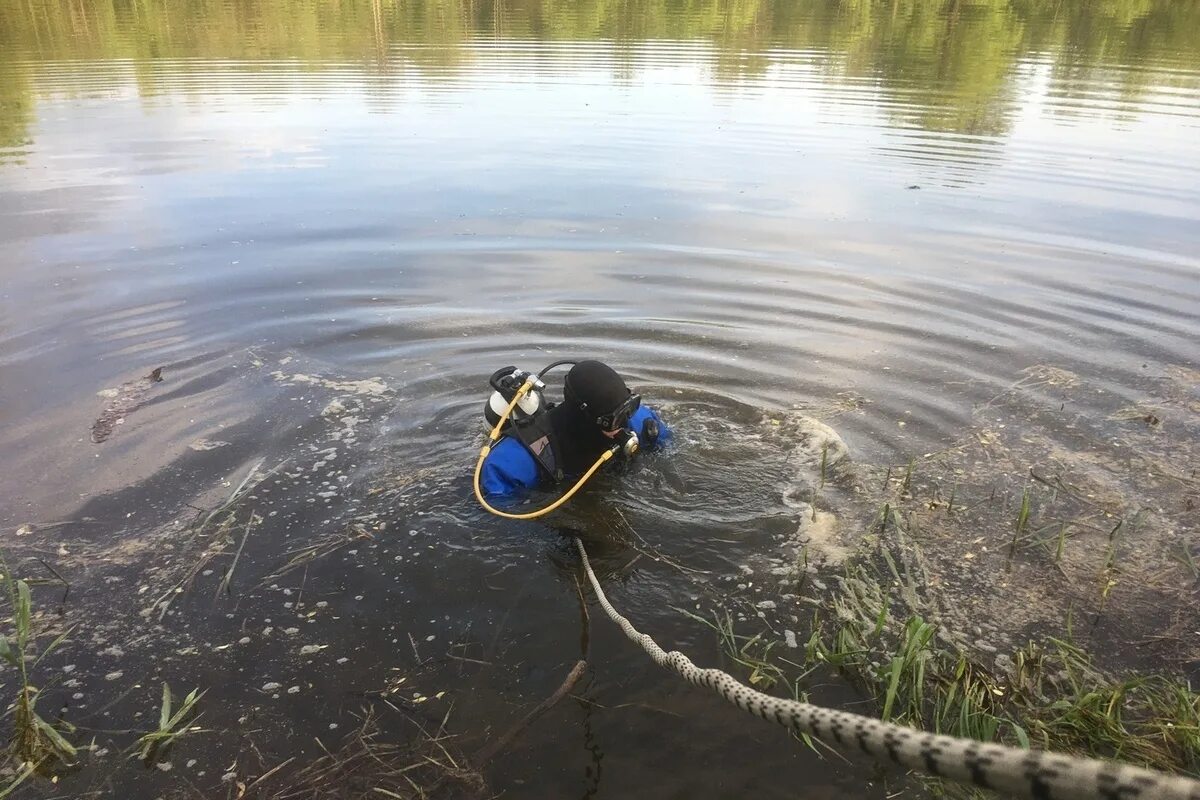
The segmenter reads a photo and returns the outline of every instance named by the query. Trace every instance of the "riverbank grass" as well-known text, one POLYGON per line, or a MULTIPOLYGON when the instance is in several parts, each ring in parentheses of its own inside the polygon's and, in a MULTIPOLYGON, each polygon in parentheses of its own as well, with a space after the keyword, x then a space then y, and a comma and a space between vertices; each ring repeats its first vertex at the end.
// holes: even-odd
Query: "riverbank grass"
MULTIPOLYGON (((686 611, 716 631, 721 649, 733 662, 736 675, 763 690, 782 684, 792 696, 802 697, 811 677, 836 672, 872 697, 875 713, 885 720, 954 736, 1125 761, 1162 770, 1200 776, 1200 695, 1182 678, 1170 675, 1113 675, 1099 668, 1085 648, 1067 637, 1028 643, 1010 655, 1011 669, 1000 670, 949 641, 938 626, 917 613, 907 613, 904 601, 891 595, 905 582, 885 578, 863 560, 847 564, 835 586, 817 603, 803 661, 781 658, 782 642, 767 632, 751 635, 737 633, 728 612, 708 620, 686 611)), ((928 778, 938 793, 961 791, 928 778)))

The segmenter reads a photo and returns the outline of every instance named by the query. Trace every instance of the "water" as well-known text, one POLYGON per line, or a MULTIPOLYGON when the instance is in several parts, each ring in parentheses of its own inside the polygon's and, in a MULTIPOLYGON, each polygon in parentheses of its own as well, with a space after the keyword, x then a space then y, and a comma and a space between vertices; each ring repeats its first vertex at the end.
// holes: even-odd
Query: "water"
MULTIPOLYGON (((800 413, 829 421, 864 468, 901 464, 992 428, 1022 429, 1030 419, 990 406, 1039 365, 1053 365, 1085 387, 1036 431, 1046 454, 1126 440, 1114 412, 1148 403, 1163 408, 1177 458, 1196 451, 1200 267, 1200 7, 1185 2, 1027 3, 724 2, 605 5, 348 2, 30 2, 0 8, 0 515, 7 550, 31 574, 49 559, 72 584, 63 612, 88 624, 47 668, 78 667, 49 691, 41 707, 94 730, 143 730, 156 715, 159 682, 207 688, 204 728, 173 751, 171 773, 92 756, 65 787, 145 798, 254 778, 293 755, 310 760, 352 728, 375 692, 406 676, 400 698, 448 693, 408 709, 434 727, 454 702, 449 724, 467 753, 553 691, 581 651, 578 601, 564 529, 593 538, 615 602, 647 631, 708 665, 722 659, 712 633, 672 609, 724 598, 750 619, 772 585, 746 578, 801 525, 796 487, 812 487, 813 454, 795 454, 800 413), (570 356, 604 357, 678 429, 677 447, 601 484, 546 524, 504 524, 477 510, 468 489, 487 374, 509 362, 532 367, 570 356), (160 618, 154 602, 204 557, 206 535, 190 536, 197 509, 218 506, 257 462, 282 468, 244 503, 224 550, 160 618), (258 514, 226 596, 214 594, 252 511, 258 514), (688 573, 617 543, 629 527, 688 573), (123 395, 111 436, 93 443, 92 424, 123 395), (343 544, 278 578, 298 549, 343 544), (162 366, 164 380, 118 390, 162 366), (1092 438, 1080 445, 1079 424, 1098 421, 1092 438)), ((885 785, 861 769, 815 758, 782 735, 657 672, 593 607, 587 683, 486 772, 491 788, 509 797, 886 796, 885 785)), ((869 515, 865 500, 843 485, 817 504, 848 521, 869 515)), ((1170 507, 1176 540, 1196 542, 1194 522, 1170 507)), ((1170 504, 1196 497, 1194 474, 1171 485, 1170 504)), ((829 703, 855 697, 844 685, 816 687, 829 703)), ((410 724, 385 715, 385 735, 411 737, 410 724)), ((43 586, 35 599, 52 614, 58 594, 43 586)), ((130 734, 94 734, 115 753, 130 734)))

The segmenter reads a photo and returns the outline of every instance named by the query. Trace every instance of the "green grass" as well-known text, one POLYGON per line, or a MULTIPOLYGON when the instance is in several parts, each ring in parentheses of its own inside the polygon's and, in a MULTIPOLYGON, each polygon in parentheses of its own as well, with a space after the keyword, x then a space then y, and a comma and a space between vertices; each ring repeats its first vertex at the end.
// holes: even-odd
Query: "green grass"
POLYGON ((888 558, 890 574, 886 583, 864 566, 851 567, 818 613, 806 649, 809 662, 828 664, 873 695, 879 715, 884 719, 946 734, 1026 747, 1033 743, 1047 749, 1120 759, 1168 771, 1200 775, 1200 696, 1185 680, 1165 675, 1116 676, 1100 670, 1082 646, 1053 637, 1042 644, 1030 643, 1012 655, 1012 674, 998 674, 937 637, 936 627, 915 613, 898 619, 893 612, 908 605, 891 601, 890 592, 905 590, 905 581, 888 558))
POLYGON ((781 681, 787 682, 781 664, 793 663, 777 657, 772 660, 772 653, 781 643, 761 633, 751 636, 744 636, 735 632, 732 615, 727 611, 716 613, 709 619, 682 608, 672 607, 677 611, 716 631, 721 650, 735 663, 748 670, 747 681, 760 690, 768 690, 781 681))
POLYGON ((1200 774, 1200 696, 1185 682, 1161 675, 1109 676, 1096 668, 1090 655, 1076 644, 1052 638, 1043 646, 1031 643, 1016 654, 1018 697, 1034 703, 1040 697, 1046 703, 1035 706, 1028 716, 1028 733, 1043 746, 1065 748, 1141 763, 1161 769, 1200 774))
POLYGON ((7 756, 16 773, 14 780, 0 792, 0 798, 8 796, 35 772, 50 774, 60 768, 73 764, 77 756, 77 750, 56 727, 47 722, 36 709, 42 691, 31 682, 31 674, 41 662, 65 641, 71 630, 65 631, 34 657, 33 652, 37 646, 37 635, 34 629, 31 591, 27 582, 15 577, 4 559, 0 556, 0 568, 3 572, 2 580, 11 605, 10 630, 0 634, 0 658, 17 672, 17 693, 11 706, 12 732, 7 756))
POLYGON ((191 718, 196 705, 204 694, 197 689, 192 690, 173 713, 172 709, 173 697, 168 685, 164 681, 158 729, 147 733, 140 737, 135 747, 138 756, 148 764, 152 764, 181 737, 199 730, 191 725, 199 716, 191 718))
MULTIPOLYGON (((949 734, 993 741, 1005 720, 998 712, 998 702, 1003 693, 993 675, 963 655, 949 649, 937 639, 937 628, 916 614, 898 622, 892 615, 895 606, 884 586, 862 567, 851 567, 817 615, 805 652, 809 664, 827 664, 873 693, 882 719, 949 734)), ((908 575, 902 575, 894 560, 888 559, 889 572, 904 595, 910 591, 908 575)))
MULTIPOLYGON (((736 633, 732 616, 727 610, 722 613, 714 612, 711 619, 704 617, 682 608, 671 608, 712 629, 717 635, 719 648, 727 657, 746 671, 745 680, 761 691, 769 691, 781 683, 795 701, 809 702, 809 694, 804 688, 806 681, 817 667, 803 669, 804 665, 775 654, 781 643, 761 633, 753 636, 746 636, 736 633)), ((816 753, 822 753, 817 747, 823 747, 829 750, 829 746, 805 733, 792 730, 792 735, 816 753)))
MULTIPOLYGON (((1098 668, 1090 654, 1073 640, 1071 620, 1067 620, 1065 637, 1030 643, 1011 654, 1011 668, 996 671, 940 635, 936 625, 916 612, 922 576, 911 571, 881 543, 876 567, 863 558, 850 561, 829 591, 815 601, 816 609, 802 660, 788 661, 771 631, 740 632, 728 610, 714 613, 711 618, 676 609, 714 630, 722 652, 734 663, 728 671, 764 691, 783 689, 797 699, 806 699, 809 677, 834 669, 873 697, 875 709, 864 711, 898 723, 955 736, 1126 761, 1166 771, 1200 776, 1200 695, 1182 678, 1163 674, 1111 674, 1098 668)), ((961 796, 964 790, 929 778, 927 787, 933 794, 961 796)))
POLYGON ((1027 485, 1022 492, 1021 504, 1015 521, 1013 534, 1008 553, 1008 561, 1010 566, 1017 549, 1018 543, 1022 538, 1028 523, 1031 511, 1031 505, 1029 488, 1027 485))
MULTIPOLYGON (((235 533, 241 526, 238 518, 244 500, 252 494, 255 489, 282 469, 287 462, 283 461, 264 473, 258 472, 264 462, 260 460, 251 467, 237 486, 223 502, 208 512, 192 526, 190 540, 194 542, 201 539, 206 543, 203 550, 180 580, 168 588, 152 602, 151 609, 156 613, 158 622, 163 621, 176 600, 189 590, 197 578, 213 559, 225 555, 235 533)), ((242 539, 232 564, 223 574, 216 591, 214 601, 224 593, 228 593, 233 574, 252 527, 256 520, 255 513, 252 509, 242 534, 242 539)))

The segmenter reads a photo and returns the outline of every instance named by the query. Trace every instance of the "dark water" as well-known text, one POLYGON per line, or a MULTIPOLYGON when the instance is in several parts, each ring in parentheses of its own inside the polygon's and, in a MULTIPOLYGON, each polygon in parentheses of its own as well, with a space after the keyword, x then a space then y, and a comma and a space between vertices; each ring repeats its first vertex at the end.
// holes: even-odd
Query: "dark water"
MULTIPOLYGON (((97 757, 66 788, 135 797, 225 795, 224 772, 252 776, 353 728, 367 693, 400 675, 431 699, 411 712, 439 721, 453 700, 451 724, 469 750, 551 693, 582 650, 567 528, 595 538, 614 600, 649 632, 707 664, 720 661, 712 633, 670 608, 709 600, 797 524, 786 495, 799 477, 785 422, 801 411, 830 421, 860 462, 888 464, 949 445, 974 425, 975 411, 1037 364, 1055 364, 1127 404, 1144 396, 1147 376, 1200 363, 1200 6, 1187 2, 726 2, 666 3, 122 2, 20 0, 0 7, 0 521, 22 564, 55 558, 73 585, 66 612, 85 614, 89 627, 50 666, 79 665, 42 705, 95 730, 135 730, 155 718, 160 681, 209 689, 203 733, 178 746, 168 774, 97 757), (679 431, 676 447, 610 479, 546 524, 497 522, 478 511, 468 489, 487 374, 509 362, 533 367, 572 355, 601 357, 618 366, 679 431), (248 539, 228 597, 213 597, 234 545, 159 619, 152 602, 201 557, 186 528, 198 508, 218 505, 258 461, 285 465, 242 507, 264 517, 248 539), (164 367, 99 444, 91 431, 117 387, 164 367), (372 534, 279 579, 270 578, 297 549, 348 529, 372 534), (707 574, 681 573, 611 541, 629 526, 668 557, 707 574)), ((562 705, 486 775, 506 797, 885 796, 874 775, 813 754, 660 673, 593 609, 586 701, 562 705)), ((115 753, 131 737, 96 733, 115 753)))

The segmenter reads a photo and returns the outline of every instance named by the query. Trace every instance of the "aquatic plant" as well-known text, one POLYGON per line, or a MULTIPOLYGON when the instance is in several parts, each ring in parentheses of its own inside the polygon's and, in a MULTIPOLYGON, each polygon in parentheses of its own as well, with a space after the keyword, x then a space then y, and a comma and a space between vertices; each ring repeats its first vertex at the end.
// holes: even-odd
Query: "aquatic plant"
POLYGON ((873 695, 881 718, 956 736, 1105 757, 1111 757, 1164 770, 1200 774, 1200 695, 1183 679, 1167 675, 1113 675, 1099 668, 1084 647, 1065 638, 1049 638, 1043 643, 1030 642, 1011 655, 1009 670, 990 667, 952 641, 938 625, 911 609, 917 580, 898 566, 896 558, 882 550, 886 570, 878 571, 863 557, 847 565, 835 588, 817 601, 803 665, 779 657, 775 648, 781 643, 767 633, 736 633, 728 612, 711 620, 684 611, 718 632, 722 650, 750 673, 750 680, 765 689, 779 682, 800 693, 803 681, 820 667, 830 667, 873 695))
POLYGON ((721 650, 733 661, 749 671, 748 681, 751 685, 763 690, 769 689, 785 678, 784 670, 775 662, 788 663, 783 659, 772 660, 772 651, 781 642, 765 637, 762 633, 751 636, 737 634, 732 616, 727 610, 722 613, 713 613, 712 620, 681 608, 673 607, 677 611, 703 624, 716 632, 721 650))
POLYGON ((17 694, 11 706, 13 730, 7 757, 19 765, 13 782, 0 791, 0 798, 7 796, 36 771, 51 772, 57 767, 73 764, 77 756, 77 750, 59 731, 39 714, 36 707, 42 690, 31 683, 30 673, 66 640, 72 629, 65 630, 35 657, 32 653, 36 646, 37 635, 34 630, 31 592, 28 582, 15 577, 4 558, 0 556, 1 577, 11 605, 12 632, 0 633, 0 657, 18 672, 17 694))
POLYGON ((193 689, 184 699, 177 709, 172 714, 172 694, 168 684, 164 681, 158 728, 141 736, 135 746, 138 756, 148 764, 155 762, 160 753, 164 752, 177 740, 187 734, 199 732, 200 729, 192 725, 200 715, 189 720, 197 704, 204 694, 197 689, 193 689))
MULTIPOLYGON (((225 554, 236 529, 243 526, 238 517, 243 501, 249 497, 255 489, 282 469, 287 462, 283 461, 266 472, 260 471, 264 461, 260 459, 247 472, 241 481, 224 501, 203 515, 191 529, 190 542, 205 541, 203 549, 192 561, 190 566, 178 580, 155 598, 145 613, 156 614, 159 622, 164 619, 177 599, 190 589, 196 579, 213 560, 225 554)), ((252 508, 242 531, 241 542, 228 569, 224 570, 213 600, 230 591, 230 583, 254 524, 261 521, 252 508)))

